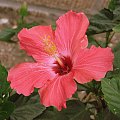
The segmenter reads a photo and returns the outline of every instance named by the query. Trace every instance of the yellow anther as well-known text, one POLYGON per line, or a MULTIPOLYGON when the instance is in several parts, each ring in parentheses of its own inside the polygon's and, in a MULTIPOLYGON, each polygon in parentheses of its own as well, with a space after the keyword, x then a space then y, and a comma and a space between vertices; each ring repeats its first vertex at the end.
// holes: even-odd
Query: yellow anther
POLYGON ((44 48, 45 52, 50 55, 52 55, 56 54, 57 49, 55 44, 51 41, 51 37, 49 35, 45 35, 42 39, 43 40, 44 48))

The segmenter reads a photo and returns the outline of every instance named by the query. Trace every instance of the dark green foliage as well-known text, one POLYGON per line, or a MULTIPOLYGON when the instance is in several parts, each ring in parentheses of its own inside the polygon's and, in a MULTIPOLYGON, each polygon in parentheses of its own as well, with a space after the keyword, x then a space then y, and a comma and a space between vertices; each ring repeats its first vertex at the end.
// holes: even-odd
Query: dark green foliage
POLYGON ((95 120, 119 120, 119 118, 110 111, 108 109, 104 109, 100 111, 96 116, 95 120))
POLYGON ((9 28, 2 30, 0 33, 0 40, 8 42, 12 42, 11 39, 15 34, 16 33, 14 29, 10 28, 9 28))
POLYGON ((115 10, 117 3, 118 0, 110 0, 110 2, 108 6, 108 7, 111 11, 115 10))
POLYGON ((115 65, 115 68, 120 69, 120 50, 116 52, 115 52, 114 56, 115 55, 114 63, 115 65))
POLYGON ((111 1, 108 8, 110 9, 107 9, 105 8, 100 11, 95 15, 93 15, 90 19, 90 24, 89 28, 87 32, 87 35, 100 34, 98 33, 109 32, 107 31, 111 32, 113 28, 114 27, 119 24, 120 20, 120 0, 111 0, 111 1))
POLYGON ((71 100, 67 102, 67 109, 64 109, 61 111, 60 112, 58 111, 54 108, 53 109, 51 108, 46 109, 43 113, 44 114, 42 114, 33 120, 90 120, 90 113, 86 110, 86 106, 81 102, 78 100, 71 100))
POLYGON ((8 97, 9 93, 11 90, 8 82, 7 81, 7 73, 8 75, 6 68, 5 70, 5 66, 4 68, 0 63, 0 98, 4 99, 3 98, 4 95, 4 98, 8 97))
POLYGON ((102 90, 104 94, 104 98, 107 103, 108 106, 111 111, 116 115, 120 117, 120 78, 118 77, 117 77, 110 79, 104 78, 102 81, 102 90))
POLYGON ((65 109, 62 111, 61 112, 65 114, 69 119, 67 120, 90 120, 90 114, 87 110, 85 105, 81 102, 79 100, 77 101, 78 100, 74 100, 72 101, 68 101, 67 104, 67 109, 65 109))
POLYGON ((0 104, 0 120, 4 120, 8 118, 9 118, 10 114, 11 115, 15 108, 15 106, 12 102, 8 101, 4 101, 3 103, 3 100, 0 104))
POLYGON ((87 32, 87 35, 91 35, 105 32, 110 31, 112 31, 112 29, 117 23, 113 21, 114 17, 114 16, 113 12, 108 9, 102 9, 99 13, 95 15, 90 18, 90 25, 87 32))
POLYGON ((40 105, 39 95, 33 94, 31 96, 27 97, 25 97, 22 95, 16 97, 15 96, 15 95, 14 94, 13 98, 15 97, 15 99, 13 100, 16 100, 14 102, 16 106, 16 108, 13 113, 12 113, 10 117, 11 119, 12 120, 17 120, 15 119, 20 120, 34 120, 32 119, 36 117, 41 114, 42 114, 42 113, 46 108, 42 105, 40 105))
POLYGON ((120 24, 116 25, 113 29, 114 32, 120 32, 120 24))
POLYGON ((9 97, 9 94, 11 91, 9 84, 7 81, 7 76, 8 74, 6 68, 5 70, 5 66, 4 68, 0 63, 0 120, 2 120, 6 119, 10 116, 13 111, 15 107, 15 106, 12 102, 8 101, 9 97))

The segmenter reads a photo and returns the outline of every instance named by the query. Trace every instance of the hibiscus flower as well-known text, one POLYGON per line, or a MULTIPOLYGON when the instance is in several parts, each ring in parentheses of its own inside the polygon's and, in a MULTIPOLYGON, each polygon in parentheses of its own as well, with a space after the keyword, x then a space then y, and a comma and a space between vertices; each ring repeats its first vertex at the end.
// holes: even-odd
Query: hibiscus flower
POLYGON ((11 88, 16 90, 18 94, 22 94, 28 97, 34 90, 34 88, 39 88, 40 102, 47 107, 50 106, 55 106, 59 110, 66 107, 66 100, 70 98, 75 92, 77 88, 76 82, 83 84, 89 82, 93 80, 99 81, 105 76, 106 72, 112 70, 113 54, 111 51, 111 48, 104 48, 92 46, 89 49, 87 48, 88 44, 86 33, 87 27, 88 29, 89 22, 87 18, 84 13, 80 12, 81 13, 77 13, 69 11, 58 19, 56 23, 57 26, 55 31, 52 30, 51 26, 36 26, 29 29, 24 28, 19 32, 18 36, 21 49, 25 50, 28 54, 34 58, 36 62, 32 63, 24 63, 17 65, 10 70, 8 76, 8 80, 10 83, 11 88))

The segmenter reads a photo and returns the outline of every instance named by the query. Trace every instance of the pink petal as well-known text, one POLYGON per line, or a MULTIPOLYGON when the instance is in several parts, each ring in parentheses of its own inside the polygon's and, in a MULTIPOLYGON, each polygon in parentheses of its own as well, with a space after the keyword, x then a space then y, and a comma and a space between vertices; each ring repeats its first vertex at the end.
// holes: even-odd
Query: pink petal
POLYGON ((55 33, 55 42, 57 46, 59 52, 65 55, 66 53, 69 57, 69 55, 73 56, 73 55, 76 51, 76 50, 80 48, 87 47, 88 43, 88 40, 86 39, 84 39, 87 28, 88 28, 89 22, 87 18, 84 13, 80 12, 82 13, 77 13, 70 11, 68 12, 59 18, 56 23, 57 25, 57 27, 55 33))
POLYGON ((112 52, 111 53, 111 48, 99 48, 101 47, 95 48, 97 47, 93 46, 89 49, 83 49, 81 50, 77 59, 73 66, 73 69, 75 73, 74 78, 75 78, 77 82, 81 83, 85 83, 90 81, 94 79, 98 81, 100 81, 100 79, 105 77, 106 72, 107 72, 113 69, 113 60, 114 56, 112 52))
POLYGON ((77 87, 75 81, 73 79, 73 74, 71 73, 68 74, 63 76, 57 76, 54 80, 50 81, 47 85, 42 87, 39 91, 40 96, 41 100, 41 103, 47 107, 50 106, 56 106, 59 111, 60 109, 61 111, 62 107, 66 108, 66 102, 67 98, 73 97, 72 96, 72 94, 76 91, 77 87))
POLYGON ((76 58, 77 59, 79 54, 80 54, 81 49, 83 49, 87 47, 88 43, 87 35, 85 35, 81 41, 82 45, 82 46, 77 48, 77 49, 73 54, 71 57, 72 63, 76 62, 76 58))
POLYGON ((18 94, 22 94, 26 96, 28 96, 33 92, 34 88, 34 87, 39 88, 43 86, 46 82, 49 79, 53 79, 55 75, 53 71, 52 71, 50 67, 46 66, 48 67, 38 64, 40 63, 25 63, 17 65, 11 69, 10 70, 8 74, 8 78, 7 78, 10 83, 11 88, 16 90, 18 94))
POLYGON ((43 39, 45 36, 49 36, 51 41, 54 39, 53 32, 51 28, 51 26, 36 26, 34 27, 33 27, 30 29, 23 28, 19 33, 18 36, 20 43, 21 49, 25 50, 31 57, 32 55, 34 59, 39 62, 46 62, 44 61, 48 62, 50 58, 50 57, 45 51, 44 45, 43 43, 43 39))

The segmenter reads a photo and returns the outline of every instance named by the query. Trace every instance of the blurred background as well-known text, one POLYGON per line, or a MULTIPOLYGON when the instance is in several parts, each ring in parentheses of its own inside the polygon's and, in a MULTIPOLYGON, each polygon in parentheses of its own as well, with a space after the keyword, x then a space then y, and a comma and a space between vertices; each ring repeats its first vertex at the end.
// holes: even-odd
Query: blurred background
MULTIPOLYGON (((61 15, 67 11, 69 10, 73 10, 78 12, 82 11, 85 12, 88 17, 96 13, 101 9, 107 6, 109 1, 110 0, 0 0, 0 31, 4 29, 5 28, 16 28, 17 26, 17 21, 19 18, 18 10, 23 3, 25 1, 28 6, 28 15, 25 19, 28 23, 31 22, 35 22, 41 25, 47 25, 51 24, 54 25, 56 20, 61 15)), ((8 69, 16 64, 20 63, 24 61, 33 61, 32 58, 27 56, 25 52, 20 50, 19 47, 19 45, 15 43, 9 43, 0 41, 0 62, 8 69)), ((17 37, 13 37, 12 39, 17 40, 17 37)))

